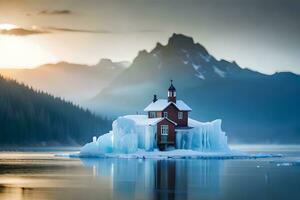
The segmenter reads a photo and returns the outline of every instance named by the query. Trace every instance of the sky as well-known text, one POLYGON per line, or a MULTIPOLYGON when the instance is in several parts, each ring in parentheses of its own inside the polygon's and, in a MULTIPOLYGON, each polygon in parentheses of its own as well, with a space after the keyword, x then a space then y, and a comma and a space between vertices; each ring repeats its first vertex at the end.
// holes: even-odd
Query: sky
POLYGON ((181 33, 193 37, 195 41, 205 46, 210 53, 218 59, 224 59, 237 62, 240 66, 245 67, 265 73, 271 74, 278 71, 290 71, 300 74, 300 1, 296 0, 0 0, 0 67, 4 68, 11 67, 26 67, 31 68, 46 63, 52 63, 63 61, 93 65, 103 58, 109 58, 115 61, 133 60, 139 51, 144 49, 151 50, 158 41, 165 45, 172 33, 181 33))

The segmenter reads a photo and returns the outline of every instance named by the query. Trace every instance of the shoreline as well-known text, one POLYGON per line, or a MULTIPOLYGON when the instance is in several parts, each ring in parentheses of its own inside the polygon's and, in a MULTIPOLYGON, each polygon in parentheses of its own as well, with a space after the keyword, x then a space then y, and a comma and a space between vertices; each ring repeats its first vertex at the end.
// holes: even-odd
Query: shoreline
POLYGON ((233 150, 224 152, 205 152, 190 150, 184 150, 180 150, 162 151, 154 150, 156 151, 146 151, 140 150, 134 153, 127 153, 129 154, 121 153, 116 153, 94 154, 82 154, 78 153, 72 154, 60 154, 54 155, 59 157, 80 158, 94 158, 98 159, 100 158, 104 159, 107 158, 130 159, 249 159, 268 158, 283 157, 282 154, 258 153, 248 153, 240 151, 233 150))

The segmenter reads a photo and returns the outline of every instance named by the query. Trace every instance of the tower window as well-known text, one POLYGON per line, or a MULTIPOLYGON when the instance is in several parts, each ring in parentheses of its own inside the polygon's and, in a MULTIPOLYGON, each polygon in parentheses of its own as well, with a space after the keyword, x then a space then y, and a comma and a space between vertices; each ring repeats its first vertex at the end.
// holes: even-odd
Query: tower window
POLYGON ((168 91, 168 97, 176 97, 176 91, 168 91))
POLYGON ((183 119, 183 112, 178 112, 178 119, 183 119))

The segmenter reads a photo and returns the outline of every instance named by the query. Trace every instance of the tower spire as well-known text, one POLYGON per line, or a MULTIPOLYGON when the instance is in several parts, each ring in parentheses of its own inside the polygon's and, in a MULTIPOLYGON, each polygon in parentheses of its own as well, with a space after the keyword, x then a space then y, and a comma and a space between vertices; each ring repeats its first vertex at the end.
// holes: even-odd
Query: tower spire
POLYGON ((171 102, 176 103, 176 89, 173 84, 173 80, 171 78, 170 82, 170 86, 168 90, 168 102, 171 102))

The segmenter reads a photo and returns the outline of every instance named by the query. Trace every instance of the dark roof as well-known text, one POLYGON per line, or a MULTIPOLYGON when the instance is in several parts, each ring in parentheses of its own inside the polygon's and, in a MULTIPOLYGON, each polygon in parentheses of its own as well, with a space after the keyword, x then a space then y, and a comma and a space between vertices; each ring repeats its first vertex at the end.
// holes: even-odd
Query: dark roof
POLYGON ((157 101, 153 102, 152 102, 143 110, 147 112, 152 111, 162 111, 167 107, 172 104, 175 105, 176 108, 181 111, 192 111, 192 109, 186 104, 181 100, 177 100, 176 103, 172 102, 168 102, 168 100, 166 99, 158 99, 157 101))
POLYGON ((171 80, 171 84, 168 90, 171 91, 176 91, 176 90, 172 83, 173 83, 173 80, 171 80))

